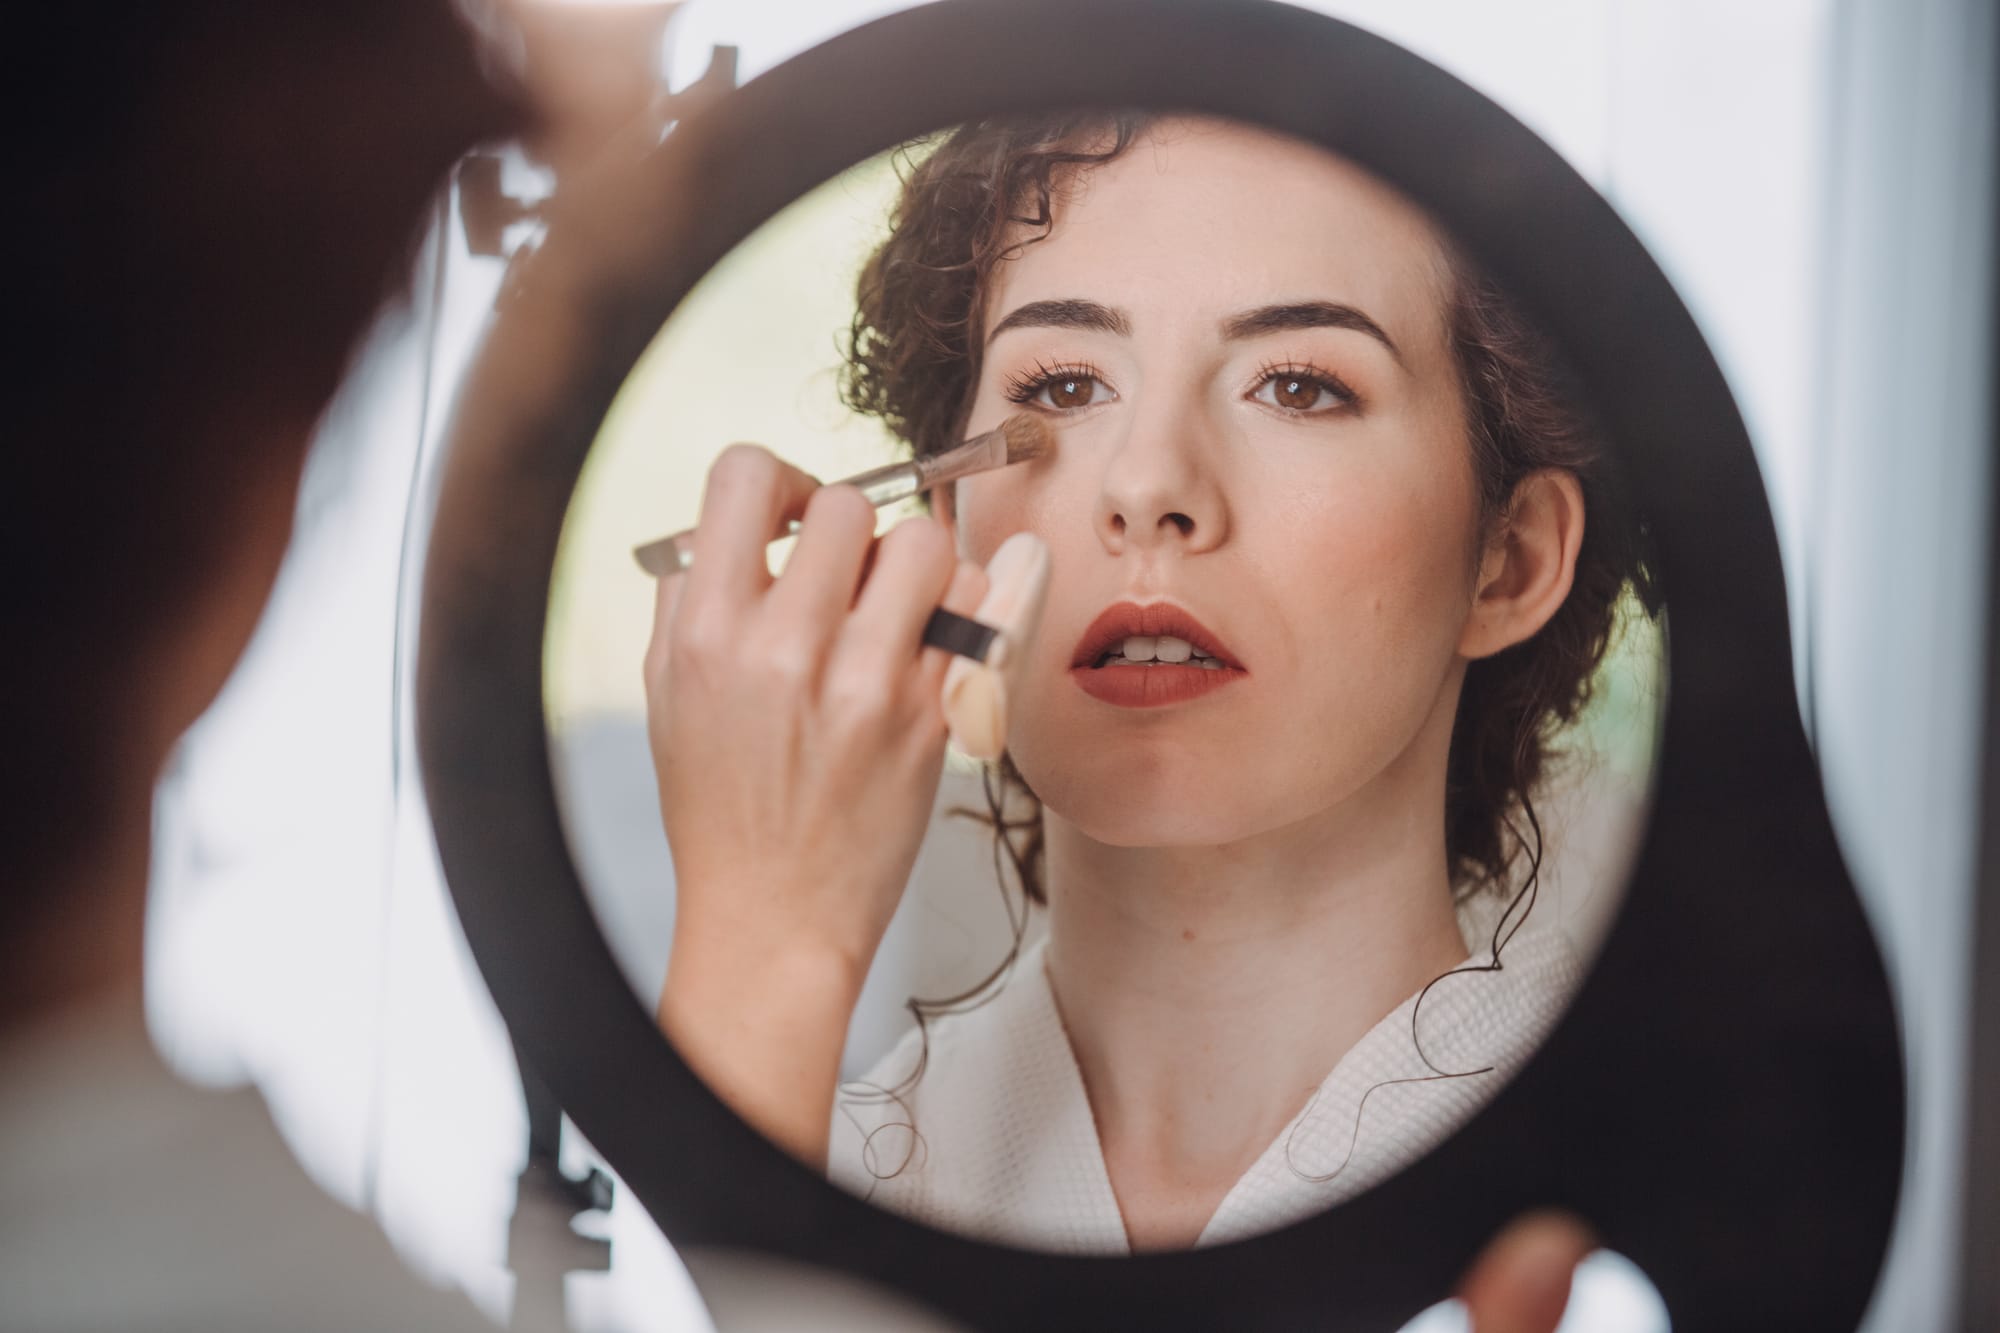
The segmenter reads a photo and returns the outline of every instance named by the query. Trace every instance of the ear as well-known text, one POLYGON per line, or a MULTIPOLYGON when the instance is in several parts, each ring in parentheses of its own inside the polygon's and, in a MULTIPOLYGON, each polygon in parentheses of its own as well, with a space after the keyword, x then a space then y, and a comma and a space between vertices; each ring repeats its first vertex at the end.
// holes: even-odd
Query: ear
POLYGON ((1459 653, 1468 659, 1482 659, 1529 639, 1555 615, 1571 589, 1586 518, 1581 487, 1573 472, 1546 468, 1521 479, 1511 496, 1505 518, 1483 555, 1474 597, 1459 645, 1459 653))

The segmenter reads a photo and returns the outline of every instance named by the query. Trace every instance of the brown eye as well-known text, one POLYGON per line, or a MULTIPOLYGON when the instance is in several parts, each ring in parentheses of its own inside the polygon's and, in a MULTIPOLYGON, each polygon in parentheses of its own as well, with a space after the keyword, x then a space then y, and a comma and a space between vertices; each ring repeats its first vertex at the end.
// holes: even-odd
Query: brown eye
POLYGON ((1053 378, 1045 387, 1051 405, 1057 408, 1067 409, 1089 405, 1093 399, 1096 381, 1088 377, 1075 376, 1053 378))
POLYGON ((1279 405, 1292 410, 1306 410, 1312 408, 1322 396, 1322 386, 1314 381, 1300 377, 1281 375, 1274 379, 1275 400, 1279 405))
POLYGON ((1266 371, 1250 397, 1286 412, 1301 415, 1326 415, 1354 405, 1357 399, 1340 381, 1322 372, 1316 373, 1290 368, 1273 368, 1266 371))
POLYGON ((1010 378, 1006 386, 1006 395, 1010 401, 1054 412, 1069 413, 1117 400, 1115 391, 1088 364, 1050 364, 1037 362, 1032 372, 1010 378))

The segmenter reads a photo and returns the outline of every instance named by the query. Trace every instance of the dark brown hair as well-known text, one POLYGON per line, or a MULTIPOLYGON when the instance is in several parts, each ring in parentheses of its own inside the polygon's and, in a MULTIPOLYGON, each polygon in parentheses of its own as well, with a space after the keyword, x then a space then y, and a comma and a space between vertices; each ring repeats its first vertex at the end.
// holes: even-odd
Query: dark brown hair
MULTIPOLYGON (((1603 451, 1600 431, 1548 344, 1450 241, 1441 237, 1448 273, 1445 322, 1461 385, 1485 534, 1499 530, 1520 480, 1543 468, 1565 469, 1580 480, 1588 516, 1571 593, 1538 635, 1468 667, 1449 746, 1445 827, 1448 861, 1460 892, 1502 885, 1518 854, 1539 861, 1540 845, 1513 822, 1518 812, 1534 830, 1532 794, 1555 753, 1556 733, 1586 705, 1629 588, 1649 614, 1661 604, 1643 554, 1643 535, 1603 451)), ((847 339, 843 394, 851 408, 880 418, 920 456, 957 443, 977 384, 985 287, 996 263, 1051 233, 1056 202, 1077 173, 1116 159, 1149 123, 1144 113, 1094 112, 975 121, 948 134, 907 171, 887 239, 870 257, 858 281, 858 307, 847 339)), ((1002 757, 1000 791, 988 783, 989 816, 1031 899, 1042 900, 1040 807, 1008 757, 1002 757)))
POLYGON ((152 7, 32 6, 17 16, 12 36, 42 76, 8 88, 26 178, 12 205, 24 220, 6 278, 7 307, 15 327, 6 484, 0 486, 0 559, 9 579, 0 685, 7 740, 0 787, 7 814, 0 840, 0 946, 61 909, 56 881, 98 839, 118 782, 134 780, 125 752, 130 733, 161 719, 137 716, 130 701, 161 666, 160 638, 178 627, 267 514, 290 514, 311 423, 323 410, 370 315, 402 290, 428 201, 449 164, 472 144, 530 123, 518 93, 494 83, 450 0, 335 0, 303 6, 186 0, 152 7))

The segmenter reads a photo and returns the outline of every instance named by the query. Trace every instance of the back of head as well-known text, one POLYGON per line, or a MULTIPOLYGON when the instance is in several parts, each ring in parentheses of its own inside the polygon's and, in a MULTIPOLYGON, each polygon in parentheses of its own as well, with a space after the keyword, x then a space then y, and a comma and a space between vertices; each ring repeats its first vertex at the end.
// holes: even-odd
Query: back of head
POLYGON ((152 772, 133 772, 132 755, 166 743, 146 710, 178 627, 231 569, 248 534, 286 531, 305 444, 365 324, 405 274, 423 206, 451 161, 478 140, 514 130, 521 111, 488 81, 461 19, 441 0, 328 0, 304 6, 192 0, 142 7, 31 5, 12 21, 13 50, 36 78, 9 82, 9 119, 26 184, 13 210, 24 220, 5 282, 15 326, 6 483, 0 490, 0 553, 9 583, 0 667, 4 835, 0 835, 0 943, 52 908, 49 886, 90 841, 107 810, 152 772))

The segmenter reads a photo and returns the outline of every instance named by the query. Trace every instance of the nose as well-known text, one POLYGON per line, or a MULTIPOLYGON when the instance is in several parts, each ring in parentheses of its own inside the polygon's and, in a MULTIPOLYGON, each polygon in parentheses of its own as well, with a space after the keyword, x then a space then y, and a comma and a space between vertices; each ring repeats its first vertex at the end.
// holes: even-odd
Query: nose
POLYGON ((1173 547, 1188 555, 1212 549, 1227 538, 1228 509, 1213 453, 1205 447, 1215 438, 1197 403, 1184 400, 1158 400, 1129 414, 1126 431, 1105 460, 1094 517, 1101 544, 1111 554, 1173 547))

